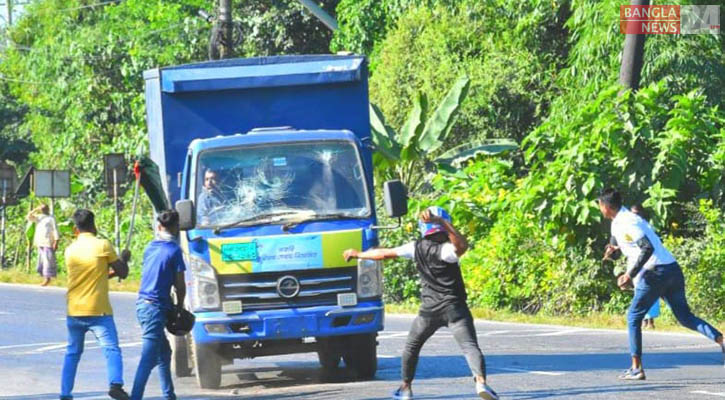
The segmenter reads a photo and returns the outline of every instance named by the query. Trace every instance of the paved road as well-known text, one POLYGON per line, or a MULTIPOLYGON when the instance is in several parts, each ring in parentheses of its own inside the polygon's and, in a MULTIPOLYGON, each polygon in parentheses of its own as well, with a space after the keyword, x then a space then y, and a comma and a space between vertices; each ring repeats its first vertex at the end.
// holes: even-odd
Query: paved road
MULTIPOLYGON (((645 332, 645 359, 648 381, 631 383, 618 381, 615 376, 628 365, 626 331, 602 330, 476 321, 480 345, 486 355, 491 385, 506 399, 725 399, 725 373, 718 348, 698 335, 645 332)), ((387 399, 399 380, 400 354, 412 317, 407 315, 387 315, 386 330, 379 335, 379 369, 375 381, 354 381, 345 369, 330 383, 321 381, 316 354, 304 354, 235 361, 233 366, 225 367, 221 390, 203 391, 196 388, 194 377, 176 380, 178 398, 185 400, 208 399, 387 399)), ((65 343, 64 291, 59 289, 0 284, 0 400, 41 400, 58 398, 59 379, 65 343)), ((473 387, 467 366, 448 330, 442 328, 424 347, 414 388, 416 399, 473 399, 473 387)), ((140 356, 140 335, 134 315, 134 294, 113 293, 112 302, 123 350, 125 377, 129 388, 140 356)), ((106 381, 105 366, 101 352, 89 334, 76 385, 76 399, 105 399, 106 381)), ((147 386, 148 399, 161 400, 155 373, 147 386)))

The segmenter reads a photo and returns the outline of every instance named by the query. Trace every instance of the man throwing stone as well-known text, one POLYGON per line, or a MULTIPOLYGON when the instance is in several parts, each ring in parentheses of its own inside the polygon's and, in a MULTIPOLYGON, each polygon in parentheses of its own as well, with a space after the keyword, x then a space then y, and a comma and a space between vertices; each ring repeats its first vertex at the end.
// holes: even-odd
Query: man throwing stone
POLYGON ((604 217, 611 220, 611 235, 615 237, 621 251, 626 256, 628 265, 627 272, 618 278, 618 286, 624 290, 633 284, 635 288, 633 299, 627 315, 630 349, 632 360, 631 368, 625 371, 619 378, 626 380, 642 380, 646 379, 641 359, 642 355, 642 332, 641 323, 650 308, 661 296, 666 300, 680 324, 688 328, 699 332, 720 345, 724 355, 723 335, 711 325, 694 315, 687 304, 684 277, 680 267, 672 255, 662 244, 659 238, 649 224, 643 219, 622 206, 622 199, 620 193, 613 189, 609 188, 603 191, 599 198, 599 208, 604 217))
POLYGON ((458 261, 468 248, 467 240, 452 226, 450 217, 445 210, 439 207, 430 207, 421 214, 419 224, 421 239, 393 249, 381 248, 371 249, 363 252, 353 249, 346 250, 343 254, 346 260, 353 258, 380 260, 400 257, 414 259, 421 279, 421 306, 410 330, 402 357, 402 384, 393 394, 393 399, 404 400, 413 399, 411 384, 414 377, 420 351, 423 345, 440 327, 447 326, 452 330, 455 339, 463 351, 467 362, 474 376, 477 394, 484 399, 493 400, 498 399, 497 395, 486 383, 486 374, 484 357, 478 345, 472 316, 466 304, 466 293, 458 261))

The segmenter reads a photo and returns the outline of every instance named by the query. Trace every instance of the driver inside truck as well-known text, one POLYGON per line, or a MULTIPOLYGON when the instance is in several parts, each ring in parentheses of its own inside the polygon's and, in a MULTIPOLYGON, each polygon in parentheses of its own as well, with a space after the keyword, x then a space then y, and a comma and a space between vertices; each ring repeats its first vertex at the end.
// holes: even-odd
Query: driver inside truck
POLYGON ((205 170, 202 190, 199 194, 197 200, 197 213, 202 225, 211 225, 218 219, 218 214, 221 210, 223 206, 223 202, 218 183, 219 183, 219 176, 217 171, 216 171, 209 168, 205 170))

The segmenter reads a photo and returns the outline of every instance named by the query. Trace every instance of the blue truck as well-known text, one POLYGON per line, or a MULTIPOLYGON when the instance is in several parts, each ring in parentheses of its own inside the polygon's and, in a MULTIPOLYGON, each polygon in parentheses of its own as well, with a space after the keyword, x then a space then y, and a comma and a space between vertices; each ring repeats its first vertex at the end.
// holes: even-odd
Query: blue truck
MULTIPOLYGON (((172 366, 177 376, 190 376, 194 370, 200 388, 219 388, 222 367, 235 359, 316 351, 323 371, 335 370, 342 360, 362 379, 372 378, 377 370, 376 337, 384 323, 381 262, 343 259, 344 248, 367 249, 378 244, 376 220, 366 61, 362 56, 321 55, 268 57, 225 60, 147 70, 144 74, 147 115, 151 159, 157 163, 166 195, 180 213, 182 247, 187 267, 187 307, 197 318, 190 336, 172 338, 173 355, 172 366)), ((397 218, 407 211, 404 189, 398 182, 385 182, 385 206, 389 215, 397 218)))

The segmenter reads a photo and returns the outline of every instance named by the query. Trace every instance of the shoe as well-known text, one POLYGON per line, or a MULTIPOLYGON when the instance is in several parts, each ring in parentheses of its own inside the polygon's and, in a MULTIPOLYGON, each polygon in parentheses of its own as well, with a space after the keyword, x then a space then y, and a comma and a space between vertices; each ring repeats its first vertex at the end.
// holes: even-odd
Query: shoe
POLYGON ((479 397, 486 400, 498 400, 499 396, 497 394, 491 387, 486 384, 476 381, 476 391, 479 397))
POLYGON ((413 400, 413 394, 411 389, 410 388, 406 389, 398 388, 393 394, 393 399, 396 400, 413 400))
POLYGON ((645 374, 643 369, 639 368, 640 369, 630 369, 632 368, 625 370, 623 374, 617 377, 620 379, 623 380, 645 380, 646 378, 645 374))
POLYGON ((108 394, 112 399, 117 400, 130 400, 130 399, 129 395, 125 392, 121 384, 111 384, 108 394))

